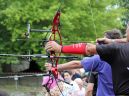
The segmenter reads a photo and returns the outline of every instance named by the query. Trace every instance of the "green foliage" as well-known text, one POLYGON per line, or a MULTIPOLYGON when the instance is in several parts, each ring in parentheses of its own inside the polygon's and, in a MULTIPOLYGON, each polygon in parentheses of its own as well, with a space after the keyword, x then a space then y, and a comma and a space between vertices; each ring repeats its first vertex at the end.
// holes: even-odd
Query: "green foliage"
MULTIPOLYGON (((56 11, 59 7, 60 5, 61 9, 61 24, 60 28, 63 39, 63 44, 66 44, 68 40, 69 41, 89 41, 94 40, 98 37, 102 37, 104 32, 104 31, 109 30, 113 28, 117 28, 121 29, 123 26, 122 27, 122 22, 120 21, 123 16, 123 14, 122 13, 126 11, 123 7, 118 6, 119 2, 116 0, 80 0, 82 1, 76 0, 59 0, 47 0, 0 0, 0 34, 1 32, 0 39, 0 53, 12 53, 27 54, 28 50, 31 50, 31 53, 40 54, 40 53, 44 54, 46 52, 40 46, 40 41, 37 41, 44 38, 46 34, 32 33, 31 32, 30 40, 25 40, 21 41, 16 39, 21 38, 25 38, 24 34, 27 30, 27 22, 29 21, 31 25, 32 28, 41 29, 49 29, 51 28, 52 18, 53 18, 56 11), (31 40, 35 40, 36 38, 37 42, 31 41, 31 40)), ((10 59, 3 63, 11 63, 10 59)), ((18 63, 16 62, 12 62, 14 63, 18 63)))
POLYGON ((126 25, 129 21, 129 13, 128 15, 129 11, 129 0, 119 0, 119 6, 125 8, 126 11, 122 14, 124 14, 122 18, 121 19, 122 22, 125 27, 126 25))
POLYGON ((62 33, 64 37, 68 39, 66 40, 86 40, 91 41, 89 40, 94 40, 98 37, 102 37, 104 31, 109 30, 113 28, 120 28, 122 27, 121 22, 119 19, 122 15, 122 12, 125 10, 121 8, 115 8, 115 5, 118 3, 111 0, 99 0, 95 2, 95 0, 82 0, 82 2, 78 1, 79 0, 74 0, 74 6, 73 3, 73 2, 69 1, 70 4, 71 2, 73 6, 70 6, 71 8, 65 12, 66 16, 63 15, 62 18, 63 18, 66 25, 63 26, 64 29, 70 28, 68 31, 64 30, 63 31, 62 33), (67 19, 64 19, 65 18, 67 19))

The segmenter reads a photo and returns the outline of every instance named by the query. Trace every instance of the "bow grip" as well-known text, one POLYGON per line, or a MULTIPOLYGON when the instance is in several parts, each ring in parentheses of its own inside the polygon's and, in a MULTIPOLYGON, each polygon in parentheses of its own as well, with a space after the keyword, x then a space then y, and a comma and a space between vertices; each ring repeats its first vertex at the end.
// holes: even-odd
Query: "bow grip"
POLYGON ((58 78, 58 74, 57 67, 52 67, 51 71, 55 78, 57 79, 58 78))

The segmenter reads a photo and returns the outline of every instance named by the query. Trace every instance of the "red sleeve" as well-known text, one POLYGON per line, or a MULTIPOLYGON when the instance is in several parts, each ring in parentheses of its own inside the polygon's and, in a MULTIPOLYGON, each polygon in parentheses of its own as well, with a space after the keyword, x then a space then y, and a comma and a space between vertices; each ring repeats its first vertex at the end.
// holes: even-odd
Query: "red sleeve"
POLYGON ((86 54, 86 43, 77 43, 79 44, 74 44, 70 45, 62 46, 61 52, 63 53, 74 54, 86 54))

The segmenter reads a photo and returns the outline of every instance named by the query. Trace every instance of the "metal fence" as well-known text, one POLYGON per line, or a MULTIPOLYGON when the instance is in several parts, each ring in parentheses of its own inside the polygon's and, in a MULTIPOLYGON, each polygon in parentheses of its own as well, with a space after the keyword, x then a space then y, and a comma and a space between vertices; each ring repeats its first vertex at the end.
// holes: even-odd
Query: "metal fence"
POLYGON ((19 93, 23 94, 23 93, 28 95, 21 95, 24 96, 44 96, 43 89, 44 89, 41 84, 42 82, 42 77, 45 76, 44 74, 40 73, 2 73, 4 74, 0 74, 0 90, 3 90, 9 94, 16 94, 14 95, 8 95, 11 96, 21 96, 19 95, 15 95, 17 94, 21 94, 19 93), (29 95, 30 94, 32 95, 29 95), (39 95, 36 95, 37 94, 39 95))

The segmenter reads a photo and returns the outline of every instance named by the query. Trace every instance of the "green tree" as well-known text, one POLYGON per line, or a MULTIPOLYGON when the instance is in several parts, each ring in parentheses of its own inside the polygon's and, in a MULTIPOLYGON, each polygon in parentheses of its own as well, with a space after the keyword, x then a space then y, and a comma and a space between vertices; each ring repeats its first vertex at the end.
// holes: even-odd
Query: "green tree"
POLYGON ((129 13, 128 15, 129 11, 129 0, 119 0, 119 6, 123 8, 125 8, 126 11, 123 13, 123 18, 122 16, 121 20, 124 26, 126 26, 127 22, 128 24, 129 18, 129 13))
MULTIPOLYGON (((119 4, 117 0, 80 0, 82 1, 76 0, 60 0, 60 3, 59 0, 0 0, 0 34, 1 32, 0 39, 1 43, 0 46, 1 53, 12 53, 27 54, 28 50, 32 50, 31 53, 37 53, 35 54, 41 53, 45 53, 45 51, 39 46, 40 42, 39 41, 33 42, 35 41, 27 40, 19 41, 16 39, 21 38, 25 38, 24 34, 27 30, 26 26, 28 21, 30 22, 32 28, 41 29, 49 29, 51 28, 52 18, 53 18, 56 11, 59 7, 60 5, 61 9, 61 24, 60 28, 63 39, 63 44, 65 44, 69 41, 89 41, 94 40, 98 37, 102 37, 104 32, 104 31, 109 30, 113 28, 122 28, 122 22, 120 21, 123 16, 123 14, 122 13, 126 11, 124 8, 118 6, 118 3, 119 4)), ((33 40, 38 39, 40 40, 44 38, 45 34, 31 33, 31 34, 30 38, 33 40)), ((16 59, 15 62, 11 62, 11 60, 9 59, 4 62, 6 63, 18 63, 16 59)))

